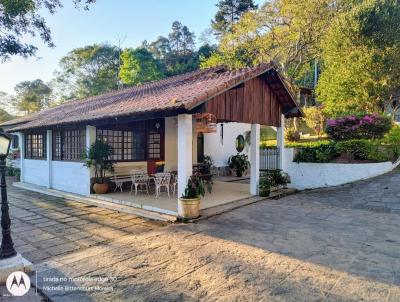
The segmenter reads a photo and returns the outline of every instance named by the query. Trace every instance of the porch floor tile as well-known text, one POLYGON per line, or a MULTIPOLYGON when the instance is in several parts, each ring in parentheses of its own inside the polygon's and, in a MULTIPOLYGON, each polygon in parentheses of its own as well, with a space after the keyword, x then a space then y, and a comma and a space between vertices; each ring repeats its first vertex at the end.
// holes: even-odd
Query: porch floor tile
MULTIPOLYGON (((151 208, 162 209, 166 210, 169 212, 177 212, 177 196, 168 198, 167 193, 162 193, 157 199, 151 192, 148 196, 145 192, 138 192, 138 195, 130 194, 128 190, 123 192, 113 192, 103 195, 99 195, 93 194, 92 197, 93 197, 121 204, 130 205, 151 210, 151 208)), ((212 193, 207 193, 201 200, 201 209, 205 209, 235 201, 253 196, 249 192, 249 184, 243 183, 232 182, 214 181, 212 193)))

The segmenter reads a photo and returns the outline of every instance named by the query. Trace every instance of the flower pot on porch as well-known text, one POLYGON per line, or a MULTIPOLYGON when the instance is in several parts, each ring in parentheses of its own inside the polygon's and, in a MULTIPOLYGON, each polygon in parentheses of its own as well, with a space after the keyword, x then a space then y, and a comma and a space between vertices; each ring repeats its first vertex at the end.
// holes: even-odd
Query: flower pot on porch
POLYGON ((198 218, 200 215, 200 198, 187 199, 185 198, 179 198, 178 202, 180 211, 179 215, 183 218, 187 219, 191 219, 198 218))
POLYGON ((105 194, 108 190, 108 183, 94 183, 93 187, 93 191, 97 194, 105 194))

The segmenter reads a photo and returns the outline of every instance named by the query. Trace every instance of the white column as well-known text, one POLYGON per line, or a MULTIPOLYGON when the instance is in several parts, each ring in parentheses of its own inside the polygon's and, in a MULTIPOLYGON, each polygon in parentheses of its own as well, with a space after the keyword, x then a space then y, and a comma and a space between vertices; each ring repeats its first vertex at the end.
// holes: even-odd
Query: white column
POLYGON ((47 130, 46 135, 46 145, 47 159, 46 157, 47 163, 48 177, 47 188, 51 188, 52 186, 52 132, 51 130, 47 130))
POLYGON ((285 136, 284 132, 285 126, 285 120, 284 115, 281 115, 281 120, 280 127, 277 127, 277 146, 279 153, 279 169, 285 171, 285 164, 284 160, 285 156, 284 157, 285 143, 285 136))
MULTIPOLYGON (((96 127, 88 125, 86 127, 86 150, 88 150, 92 144, 96 141, 96 127)), ((90 195, 91 187, 91 180, 93 176, 94 178, 94 172, 91 168, 88 174, 87 190, 87 195, 90 195)), ((88 169, 86 166, 85 169, 88 169)))
POLYGON ((260 165, 260 125, 258 124, 252 124, 251 127, 251 133, 250 156, 251 163, 250 180, 250 194, 255 195, 259 194, 258 193, 259 178, 260 172, 259 173, 260 165))
POLYGON ((25 170, 24 166, 25 150, 25 138, 23 133, 19 132, 17 134, 19 138, 20 159, 20 181, 23 182, 24 182, 25 170))
MULTIPOLYGON (((178 198, 183 194, 189 178, 192 174, 192 155, 193 157, 192 148, 193 141, 192 120, 192 115, 188 114, 182 114, 178 116, 178 129, 177 133, 178 137, 178 191, 178 198)), ((178 207, 178 213, 180 213, 180 209, 178 207)))

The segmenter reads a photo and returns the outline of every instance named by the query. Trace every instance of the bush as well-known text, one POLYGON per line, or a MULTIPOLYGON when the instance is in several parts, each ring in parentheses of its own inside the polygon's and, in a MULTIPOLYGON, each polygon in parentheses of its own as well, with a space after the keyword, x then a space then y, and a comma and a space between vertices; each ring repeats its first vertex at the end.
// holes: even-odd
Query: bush
POLYGON ((371 142, 367 140, 363 140, 359 139, 361 140, 353 140, 338 142, 336 147, 338 152, 342 154, 346 154, 352 158, 350 159, 361 160, 367 160, 369 155, 373 152, 373 146, 371 142))
POLYGON ((269 182, 268 176, 267 173, 263 173, 260 175, 259 188, 259 196, 264 197, 268 197, 270 194, 271 189, 271 185, 269 182))
MULTIPOLYGON (((331 143, 332 142, 326 139, 314 140, 308 140, 302 139, 301 141, 295 142, 285 142, 285 147, 288 148, 298 148, 313 147, 317 147, 322 145, 326 145, 331 143)), ((277 145, 276 140, 265 140, 260 143, 260 149, 276 148, 277 145)))
POLYGON ((16 177, 19 181, 20 177, 20 168, 16 168, 11 166, 7 166, 6 169, 6 174, 7 176, 16 177))
POLYGON ((266 172, 269 184, 273 187, 281 186, 285 186, 289 183, 291 182, 290 178, 288 174, 279 169, 275 169, 273 170, 269 170, 266 172))
POLYGON ((325 144, 314 147, 306 147, 299 149, 294 159, 295 162, 309 162, 322 163, 331 161, 331 160, 339 155, 336 149, 336 147, 335 143, 328 143, 330 144, 325 144))
POLYGON ((285 139, 292 142, 299 141, 300 139, 300 135, 299 131, 298 131, 293 128, 290 128, 285 130, 285 139))
POLYGON ((359 139, 357 140, 353 140, 338 142, 336 146, 339 153, 346 154, 352 159, 355 160, 368 160, 378 162, 387 161, 391 159, 390 151, 386 148, 382 147, 378 141, 374 141, 359 139))
POLYGON ((376 114, 365 114, 363 115, 351 115, 335 119, 328 120, 327 123, 326 132, 330 138, 336 141, 356 139, 378 139, 383 137, 385 133, 389 131, 391 127, 391 122, 390 118, 376 114))
POLYGON ((400 145, 400 126, 395 126, 390 129, 390 130, 385 136, 383 140, 384 143, 392 145, 400 145))

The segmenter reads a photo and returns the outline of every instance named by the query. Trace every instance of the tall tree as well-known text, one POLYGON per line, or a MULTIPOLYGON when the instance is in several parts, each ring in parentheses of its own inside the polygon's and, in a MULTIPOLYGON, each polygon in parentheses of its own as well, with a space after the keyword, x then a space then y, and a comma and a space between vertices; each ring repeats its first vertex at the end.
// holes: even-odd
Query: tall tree
POLYGON ((126 49, 122 52, 121 57, 122 63, 120 71, 120 77, 123 83, 129 85, 133 85, 140 84, 151 81, 161 79, 164 75, 161 64, 158 60, 154 58, 151 52, 144 48, 138 48, 136 49, 126 49))
POLYGON ((400 56, 395 36, 398 36, 399 20, 390 17, 387 11, 395 12, 400 10, 400 3, 393 1, 370 0, 352 4, 347 10, 334 20, 322 44, 323 54, 323 70, 319 80, 317 89, 319 100, 323 102, 325 111, 330 115, 341 115, 350 113, 383 111, 387 103, 391 101, 394 94, 400 85, 400 72, 398 67, 400 63, 400 56), (375 8, 382 3, 390 6, 390 10, 375 8), (366 26, 369 22, 380 23, 381 27, 371 26, 366 26), (383 22, 379 20, 388 20, 383 22))
POLYGON ((0 122, 5 122, 13 119, 16 118, 5 110, 1 108, 0 109, 0 122))
POLYGON ((171 47, 168 38, 161 36, 159 36, 154 42, 150 43, 149 48, 149 50, 157 59, 164 60, 166 57, 171 51, 171 47))
POLYGON ((280 62, 281 71, 292 80, 299 80, 303 78, 305 73, 310 72, 310 64, 321 57, 320 42, 338 8, 333 0, 306 0, 302 1, 292 0, 273 0, 268 2, 259 9, 254 11, 250 11, 243 15, 237 23, 233 25, 232 29, 221 37, 218 50, 207 60, 203 62, 202 67, 207 67, 222 64, 235 68, 254 65, 273 60, 280 62))
POLYGON ((37 79, 33 81, 25 81, 20 83, 15 86, 15 95, 12 102, 17 110, 27 113, 31 113, 39 111, 44 108, 48 107, 50 104, 51 88, 40 79, 37 79))
MULTIPOLYGON (((34 55, 37 51, 37 47, 30 43, 25 42, 27 36, 33 37, 38 35, 44 43, 51 47, 55 46, 52 40, 51 31, 44 19, 39 13, 46 10, 52 14, 54 14, 58 8, 62 7, 61 0, 26 0, 20 1, 0 0, 0 59, 4 60, 9 58, 14 55, 20 55, 26 57, 34 55)), ((73 0, 76 6, 83 3, 84 8, 87 9, 89 4, 95 2, 95 0, 73 0)))
POLYGON ((254 4, 254 0, 221 0, 215 5, 219 8, 211 24, 217 36, 224 34, 231 31, 233 26, 240 18, 247 11, 256 9, 258 6, 254 4))
POLYGON ((189 28, 178 21, 174 21, 172 25, 171 32, 168 36, 168 38, 160 36, 157 40, 149 44, 148 50, 164 65, 166 76, 169 76, 191 71, 199 67, 198 55, 195 49, 196 48, 195 41, 195 34, 189 30, 189 28))
POLYGON ((56 78, 54 82, 57 92, 59 98, 64 99, 81 98, 98 94, 118 88, 119 74, 119 60, 120 50, 118 47, 106 44, 95 44, 92 45, 74 49, 60 60, 60 70, 56 72, 56 78))

